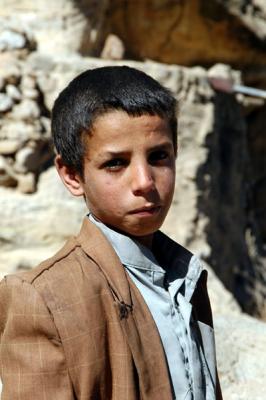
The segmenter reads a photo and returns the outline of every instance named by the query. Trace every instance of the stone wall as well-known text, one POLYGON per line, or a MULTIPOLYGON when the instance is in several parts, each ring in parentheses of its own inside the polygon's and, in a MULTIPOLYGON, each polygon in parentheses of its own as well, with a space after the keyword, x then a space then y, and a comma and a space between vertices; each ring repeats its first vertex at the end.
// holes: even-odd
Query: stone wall
POLYGON ((47 163, 52 160, 53 154, 50 141, 50 125, 49 112, 44 103, 43 94, 36 80, 36 74, 32 71, 27 69, 27 64, 25 61, 30 53, 35 47, 35 42, 28 36, 26 32, 16 30, 10 28, 0 30, 0 48, 2 44, 2 53, 0 53, 0 113, 1 117, 0 124, 0 185, 6 187, 13 187, 24 193, 33 193, 36 189, 36 181, 38 176, 42 171, 47 163))

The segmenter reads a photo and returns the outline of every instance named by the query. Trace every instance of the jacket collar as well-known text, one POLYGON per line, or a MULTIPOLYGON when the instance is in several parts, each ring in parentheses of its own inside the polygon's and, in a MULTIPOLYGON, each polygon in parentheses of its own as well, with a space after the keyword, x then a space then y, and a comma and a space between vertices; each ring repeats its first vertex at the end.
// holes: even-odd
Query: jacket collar
POLYGON ((109 242, 99 228, 86 217, 83 222, 80 232, 76 239, 85 252, 98 266, 104 274, 113 293, 119 302, 123 302, 128 305, 132 306, 129 284, 125 270, 119 258, 109 242))
POLYGON ((128 236, 112 229, 98 220, 91 214, 89 214, 88 217, 96 226, 98 226, 110 243, 121 261, 123 265, 129 266, 140 269, 147 270, 163 272, 165 271, 160 267, 151 250, 147 247, 143 245, 139 242, 128 236))
MULTIPOLYGON (((93 259, 106 277, 111 288, 118 300, 132 306, 132 303, 129 284, 126 272, 116 252, 100 228, 90 221, 88 217, 85 217, 79 234, 76 239, 88 256, 93 259)), ((165 264, 172 265, 168 271, 169 279, 172 280, 172 273, 177 267, 180 272, 181 277, 187 276, 187 280, 191 286, 189 300, 201 275, 202 270, 198 265, 198 260, 189 251, 166 236, 162 232, 158 231, 154 236, 153 248, 157 259, 161 265, 165 264), (192 269, 190 264, 195 264, 192 269)))
POLYGON ((182 285, 183 287, 184 297, 190 301, 202 271, 202 267, 198 259, 194 256, 186 249, 181 246, 159 231, 155 232, 153 236, 153 249, 151 250, 134 239, 126 235, 116 231, 99 221, 90 213, 87 218, 102 230, 101 231, 110 243, 124 266, 136 268, 145 271, 155 272, 159 273, 160 281, 163 280, 166 285, 171 287, 172 292, 176 294, 182 285), (158 262, 153 253, 157 252, 159 259, 161 259, 161 266, 158 262))

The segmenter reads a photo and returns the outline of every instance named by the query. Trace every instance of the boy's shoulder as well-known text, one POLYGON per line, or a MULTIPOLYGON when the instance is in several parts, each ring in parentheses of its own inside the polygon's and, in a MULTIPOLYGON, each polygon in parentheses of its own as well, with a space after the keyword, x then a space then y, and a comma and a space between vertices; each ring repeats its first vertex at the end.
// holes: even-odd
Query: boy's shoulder
POLYGON ((10 293, 14 292, 23 297, 24 293, 42 298, 51 297, 55 297, 56 292, 61 299, 60 293, 65 291, 70 286, 69 282, 74 271, 78 272, 79 268, 79 253, 83 253, 73 237, 67 241, 63 247, 53 256, 49 258, 30 270, 19 272, 5 276, 0 283, 0 290, 4 293, 10 293))
POLYGON ((44 261, 36 267, 31 270, 8 275, 0 282, 1 290, 17 290, 13 287, 22 288, 24 285, 26 290, 37 292, 53 309, 53 302, 56 307, 70 302, 69 298, 80 297, 80 293, 83 289, 88 296, 96 294, 107 288, 110 283, 120 291, 127 293, 127 283, 123 267, 113 248, 99 229, 85 217, 80 231, 78 235, 69 239, 63 247, 52 257, 44 261), (51 302, 52 298, 57 300, 51 302))
POLYGON ((45 286, 56 286, 61 287, 68 284, 68 282, 73 282, 73 279, 79 280, 79 275, 83 275, 83 269, 87 268, 87 273, 92 275, 90 279, 97 279, 97 274, 95 274, 95 267, 97 267, 98 261, 97 256, 100 252, 101 245, 105 249, 105 244, 104 239, 100 233, 96 231, 89 221, 85 218, 79 234, 68 239, 63 247, 51 257, 45 260, 31 270, 19 272, 8 275, 2 280, 2 284, 6 283, 10 286, 14 286, 22 284, 23 282, 32 286, 36 289, 40 289, 45 286), (93 270, 90 266, 94 266, 93 270))

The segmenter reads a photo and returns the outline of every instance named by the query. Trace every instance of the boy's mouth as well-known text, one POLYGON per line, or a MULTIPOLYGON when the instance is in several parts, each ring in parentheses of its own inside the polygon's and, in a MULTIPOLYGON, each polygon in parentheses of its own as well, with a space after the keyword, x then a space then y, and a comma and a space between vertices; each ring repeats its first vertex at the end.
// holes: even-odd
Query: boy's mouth
POLYGON ((140 215, 146 216, 150 216, 155 214, 158 213, 161 208, 161 206, 157 206, 154 205, 150 206, 146 206, 130 211, 130 214, 136 214, 142 216, 140 215))

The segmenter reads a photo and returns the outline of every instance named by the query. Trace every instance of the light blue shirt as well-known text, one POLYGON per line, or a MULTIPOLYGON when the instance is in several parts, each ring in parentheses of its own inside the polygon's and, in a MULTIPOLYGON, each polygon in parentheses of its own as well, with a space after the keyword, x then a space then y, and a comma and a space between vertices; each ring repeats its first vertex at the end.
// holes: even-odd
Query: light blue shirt
POLYGON ((190 301, 201 273, 202 268, 197 258, 193 256, 189 259, 185 255, 177 260, 167 256, 167 265, 160 266, 151 250, 129 237, 113 230, 106 226, 89 214, 89 219, 100 228, 113 247, 129 275, 141 293, 152 315, 158 329, 164 350, 169 372, 173 395, 173 399, 182 400, 215 400, 214 384, 202 349, 198 342, 192 315, 192 307, 190 301))

